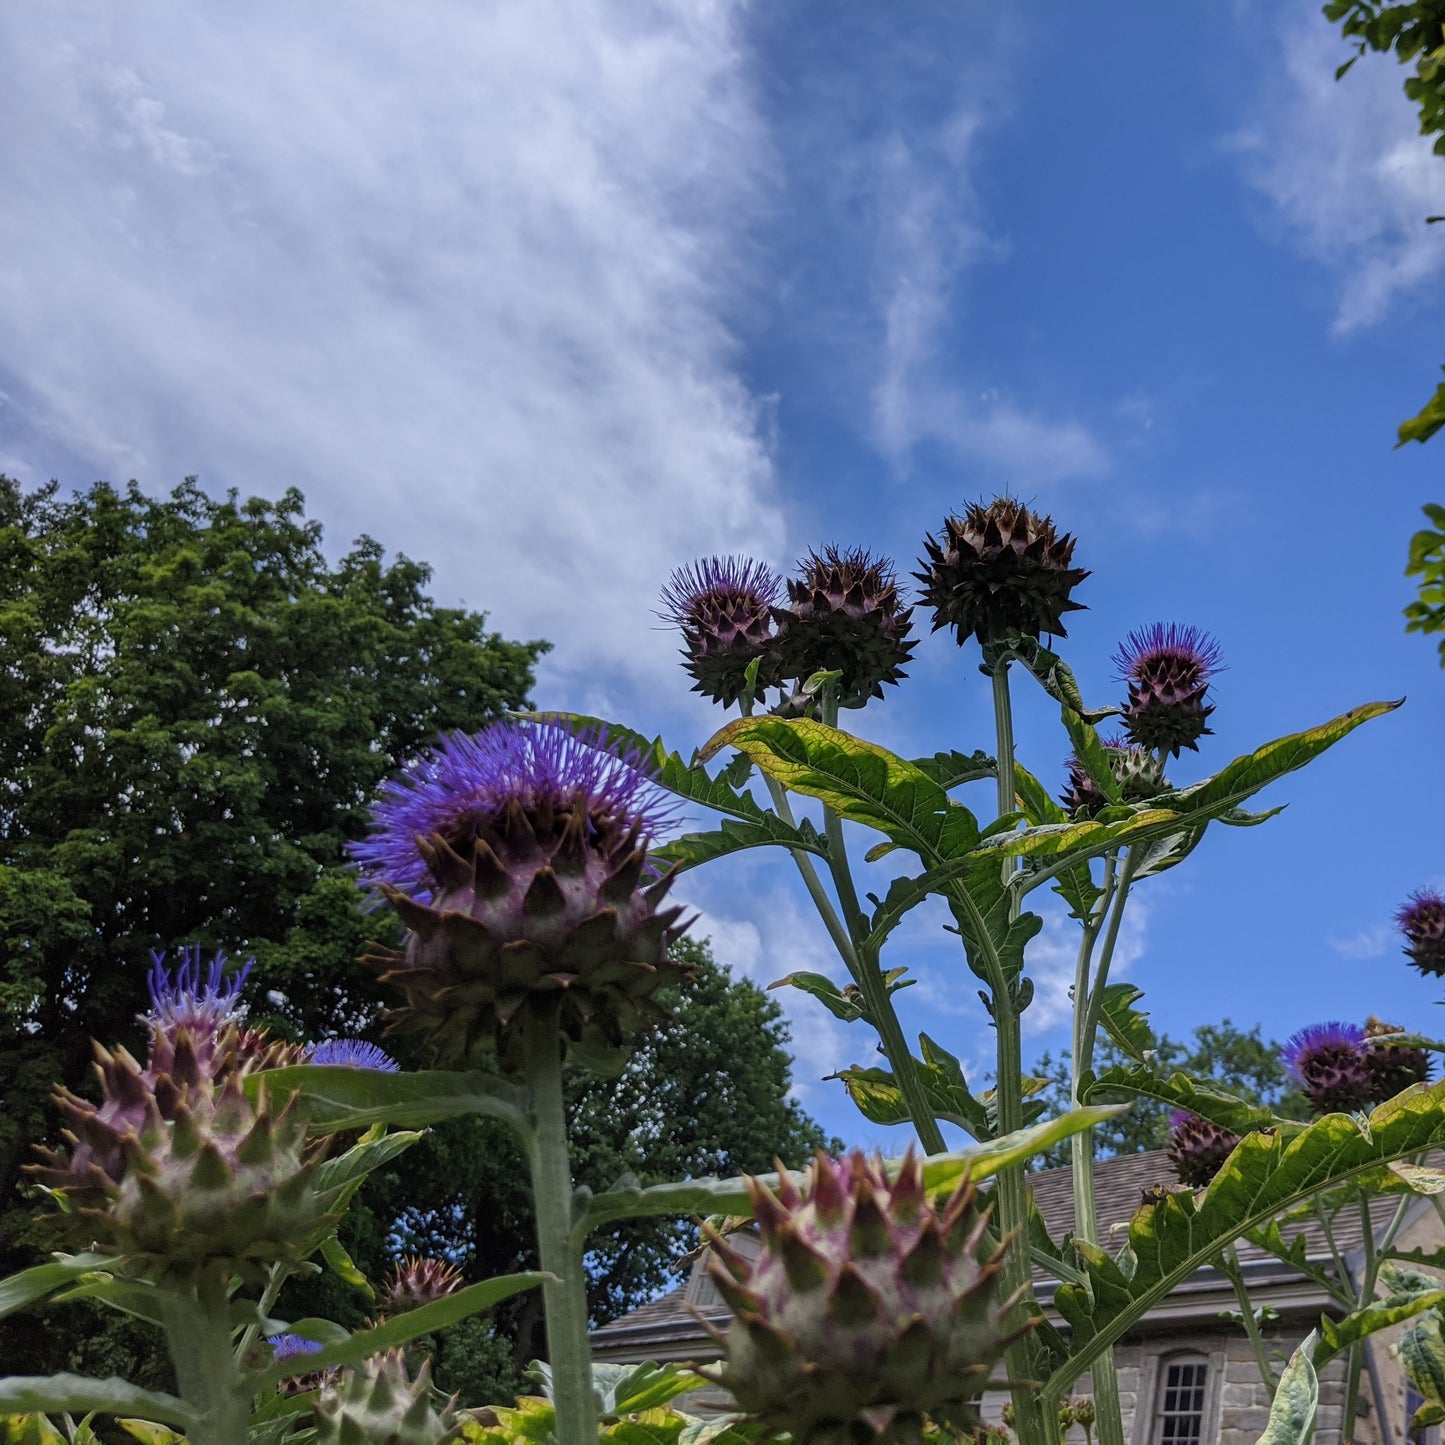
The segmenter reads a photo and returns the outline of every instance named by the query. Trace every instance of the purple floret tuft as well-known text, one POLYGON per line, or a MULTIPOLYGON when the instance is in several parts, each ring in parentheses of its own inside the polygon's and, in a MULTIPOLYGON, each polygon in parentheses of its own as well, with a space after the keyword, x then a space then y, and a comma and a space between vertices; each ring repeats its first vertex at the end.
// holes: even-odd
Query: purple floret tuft
POLYGON ((359 1068, 391 1073, 399 1072, 399 1065, 383 1050, 375 1044, 355 1038, 337 1038, 310 1045, 307 1049, 303 1060, 306 1064, 359 1068))
POLYGON ((296 1334, 287 1332, 266 1337, 265 1342, 272 1348, 274 1360, 279 1363, 299 1356, 319 1353, 323 1348, 321 1343, 296 1334))
POLYGON ((675 569, 661 593, 665 619, 685 632, 704 626, 717 606, 746 604, 764 617, 779 600, 783 590, 783 580, 764 562, 744 556, 722 556, 714 555, 675 569))
POLYGON ((228 955, 219 950, 203 972, 200 945, 189 945, 179 950, 181 961, 172 974, 165 966, 167 950, 151 951, 152 970, 147 982, 152 1005, 148 1020, 168 1030, 184 1027, 196 1032, 213 1033, 245 1016, 240 994, 254 960, 248 959, 228 977, 223 974, 228 955))
POLYGON ((1129 633, 1113 658, 1120 680, 1138 682, 1162 666, 1193 672, 1193 685, 1201 684, 1223 669, 1221 648, 1217 640, 1196 625, 1155 623, 1129 633))
POLYGON ((458 732, 444 737, 404 774, 384 785, 381 799, 372 809, 373 834, 351 846, 351 854, 368 883, 383 883, 418 896, 427 893, 432 881, 416 840, 439 834, 453 846, 470 845, 480 830, 498 821, 513 804, 528 813, 581 807, 595 833, 604 828, 637 831, 640 841, 651 844, 673 822, 674 804, 653 784, 651 766, 631 745, 610 742, 606 729, 577 732, 559 723, 499 722, 473 736, 458 732))
POLYGON ((1297 1082, 1305 1083, 1305 1071, 1311 1061, 1321 1056, 1339 1052, 1362 1051, 1365 1038, 1364 1030, 1355 1024, 1339 1021, 1328 1021, 1303 1028, 1291 1037, 1282 1049, 1280 1057, 1286 1068, 1297 1082))

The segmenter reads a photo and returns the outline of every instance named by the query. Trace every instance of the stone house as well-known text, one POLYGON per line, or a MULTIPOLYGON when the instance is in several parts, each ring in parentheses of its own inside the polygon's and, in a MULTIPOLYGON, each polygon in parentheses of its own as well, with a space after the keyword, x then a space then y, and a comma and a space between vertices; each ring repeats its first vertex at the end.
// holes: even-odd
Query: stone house
MULTIPOLYGON (((1244 1329, 1220 1316, 1239 1307, 1231 1284, 1216 1268, 1203 1268, 1176 1289, 1115 1350, 1128 1445, 1255 1445, 1267 1421, 1269 1398, 1244 1329)), ((708 1361, 719 1353, 692 1310, 724 1328, 728 1317, 699 1259, 683 1285, 592 1333, 595 1358, 608 1362, 708 1361)), ((1238 1253, 1253 1304, 1278 1312, 1265 1334, 1268 1346, 1282 1360, 1319 1320, 1329 1301, 1322 1287, 1308 1276, 1255 1248, 1241 1244, 1238 1253)), ((1356 1445, 1445 1445, 1436 1429, 1412 1437, 1407 1426, 1418 1401, 1390 1349, 1399 1329, 1372 1337, 1362 1387, 1365 1409, 1356 1429, 1356 1445)), ((1139 1206, 1145 1189, 1175 1179, 1166 1153, 1159 1151, 1102 1161, 1095 1168, 1100 1227, 1117 1234, 1139 1206)), ((1051 1236, 1060 1238, 1073 1225, 1069 1169, 1037 1172, 1029 1181, 1051 1236)), ((1342 1358, 1323 1369, 1315 1445, 1340 1445, 1345 1371, 1342 1358)), ((1395 1247, 1436 1249, 1445 1243, 1445 1229, 1430 1199, 1411 1199, 1395 1247)), ((1364 1220, 1352 1212, 1335 1223, 1335 1243, 1346 1270, 1358 1270, 1365 1247, 1364 1220)), ((1332 1275, 1339 1267, 1318 1223, 1304 1227, 1307 1260, 1332 1275)), ((704 1415, 729 1408, 724 1392, 702 1389, 681 1399, 681 1408, 704 1415)), ((1371 1220, 1377 1239, 1396 1212, 1396 1198, 1375 1200, 1371 1220)), ((1039 1302, 1048 1311, 1056 1282, 1039 1273, 1034 1281, 1039 1302)), ((985 1419, 998 1421, 1006 1396, 1001 1390, 985 1397, 985 1419)), ((736 1239, 741 1250, 756 1249, 755 1236, 741 1232, 736 1239)), ((1087 1393, 1087 1377, 1076 1388, 1076 1396, 1087 1393)))

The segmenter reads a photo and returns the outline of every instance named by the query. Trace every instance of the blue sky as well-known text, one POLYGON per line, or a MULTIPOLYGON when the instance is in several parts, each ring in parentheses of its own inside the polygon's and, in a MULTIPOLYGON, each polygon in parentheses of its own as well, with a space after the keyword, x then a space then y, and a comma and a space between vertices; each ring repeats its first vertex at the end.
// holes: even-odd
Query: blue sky
MULTIPOLYGON (((1291 807, 1266 828, 1211 837, 1188 866, 1140 889, 1123 956, 1159 1024, 1176 1034, 1226 1015, 1279 1036, 1317 1018, 1375 1013, 1437 1032, 1437 995, 1401 959, 1389 917, 1409 890, 1445 878, 1440 839, 1445 682, 1430 642, 1402 633, 1403 556, 1422 501, 1440 499, 1445 442, 1392 452, 1394 425, 1425 400, 1440 364, 1445 263, 1445 165, 1419 140, 1395 64, 1372 56, 1335 84, 1344 49, 1311 4, 1111 7, 943 3, 573 3, 195 7, 97 3, 0 11, 11 76, 0 105, 0 469, 31 483, 137 479, 156 492, 195 472, 206 486, 272 494, 298 484, 338 552, 360 530, 434 564, 436 595, 485 609, 504 632, 556 642, 537 687, 540 704, 602 712, 695 746, 723 719, 692 698, 653 608, 670 568, 707 552, 750 551, 784 567, 812 544, 871 545, 911 568, 922 534, 968 500, 1007 488, 1052 512, 1092 571, 1065 652, 1093 700, 1116 696, 1108 657, 1128 629, 1160 618, 1204 625, 1226 649, 1213 738, 1171 774, 1188 781, 1258 743, 1378 697, 1410 700, 1268 796, 1291 807)), ((764 983, 800 967, 839 973, 783 858, 754 855, 685 882, 723 958, 764 983)), ((922 642, 910 682, 857 718, 860 731, 907 753, 990 745, 991 716, 975 657, 940 636, 922 642)), ((894 946, 919 977, 904 1013, 978 1066, 991 1052, 970 976, 925 911, 894 946)), ((870 1042, 790 997, 801 1097, 837 1133, 874 1139, 823 1074, 869 1057, 870 1042)), ((1071 948, 1052 918, 1030 963, 1040 991, 1028 1048, 1057 1047, 1071 948)), ((1057 783, 1064 749, 1050 705, 1019 689, 1020 755, 1057 783)))

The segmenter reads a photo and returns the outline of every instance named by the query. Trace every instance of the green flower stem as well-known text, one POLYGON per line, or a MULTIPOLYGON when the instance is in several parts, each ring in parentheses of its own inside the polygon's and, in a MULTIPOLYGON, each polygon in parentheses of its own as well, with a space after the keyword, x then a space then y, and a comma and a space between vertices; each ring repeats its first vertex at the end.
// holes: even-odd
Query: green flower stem
POLYGON ((1219 1269, 1229 1279, 1239 1304, 1243 1325, 1249 1339, 1259 1373, 1272 1399, 1276 1392, 1279 1380, 1270 1362, 1238 1260, 1235 1247, 1231 1246, 1224 1250, 1216 1262, 1219 1269))
MULTIPOLYGON (((1009 1323, 1016 1328, 1028 1318, 1032 1295, 1031 1257, 1027 1242, 1028 1190, 1022 1166, 1013 1166, 996 1175, 997 1225, 1006 1242, 1000 1290, 1005 1296, 1018 1293, 1024 1303, 1013 1311, 1009 1323)), ((1005 978, 990 979, 997 1048, 996 1103, 998 1133, 1005 1134, 1023 1127, 1022 1058, 1019 1013, 1005 978)), ((1031 1334, 1011 1343, 1006 1358, 1019 1440, 1051 1444, 1061 1438, 1057 1411, 1030 1382, 1047 1377, 1031 1334)), ((1014 744, 1007 658, 992 669, 996 741, 998 807, 1000 815, 1016 811, 1014 744)), ((1010 857, 1003 862, 1003 882, 1011 885, 1017 862, 1010 857)), ((1018 916, 1017 893, 1010 898, 1010 917, 1018 916)))
POLYGON ((162 1308, 168 1346, 176 1372, 181 1397, 197 1411, 197 1422, 187 1431, 191 1445, 247 1445, 250 1401, 231 1343, 230 1303, 222 1273, 214 1269, 164 1292, 162 1308))
POLYGON ((555 1396, 557 1445, 597 1445, 598 1411, 591 1380, 588 1313, 582 1255, 572 1236, 573 1194, 564 1099, 561 1047, 555 1018, 530 1017, 524 1031, 524 1072, 531 1094, 529 1131, 526 1140, 531 1175, 541 1267, 556 1278, 543 1284, 547 1340, 555 1396))
MULTIPOLYGON (((1116 882, 1117 853, 1106 856, 1101 896, 1083 932, 1076 968, 1071 1066, 1071 1100, 1079 1105, 1079 1083, 1084 1073, 1092 1067, 1099 1012, 1133 870, 1132 853, 1126 853, 1116 882), (1096 973, 1091 977, 1093 948, 1107 917, 1108 921, 1096 973)), ((1071 1165, 1076 1235, 1091 1245, 1100 1243, 1093 1181, 1093 1136, 1086 1132, 1071 1139, 1071 1165)), ((1091 1375, 1100 1445, 1124 1445, 1122 1413, 1113 1351, 1106 1351, 1093 1364, 1091 1375)))
MULTIPOLYGON (((821 880, 809 854, 801 850, 791 849, 791 853, 806 887, 838 951, 854 980, 861 986, 861 973, 851 938, 821 880)), ((765 780, 776 811, 788 826, 797 826, 784 785, 769 777, 765 780)))
MULTIPOLYGON (((287 1269, 278 1261, 272 1265, 268 1273, 267 1282, 257 1306, 257 1313, 263 1318, 267 1317, 274 1305, 287 1276, 287 1269)), ((234 1357, 238 1364, 244 1361, 259 1335, 259 1325, 253 1324, 246 1327, 234 1349, 234 1357)))

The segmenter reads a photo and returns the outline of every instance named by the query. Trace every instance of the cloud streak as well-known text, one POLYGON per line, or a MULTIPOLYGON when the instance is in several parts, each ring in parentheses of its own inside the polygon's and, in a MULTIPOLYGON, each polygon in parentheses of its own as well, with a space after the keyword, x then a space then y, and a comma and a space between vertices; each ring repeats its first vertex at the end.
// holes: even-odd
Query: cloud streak
POLYGON ((739 257, 770 184, 770 143, 755 114, 735 3, 619 6, 588 0, 491 7, 441 2, 421 10, 373 5, 303 13, 276 1, 222 11, 93 3, 0 17, 13 78, 0 97, 0 337, 0 457, 31 481, 137 477, 155 491, 197 471, 206 485, 272 493, 299 484, 337 545, 363 529, 436 564, 438 593, 484 607, 507 633, 559 640, 548 677, 605 703, 610 675, 632 683, 673 671, 669 643, 649 615, 661 581, 680 558, 732 547, 776 556, 784 538, 763 414, 739 376, 729 299, 748 285, 739 257))
POLYGON ((1333 73, 1351 53, 1312 6, 1303 6, 1277 29, 1282 62, 1270 71, 1271 92, 1261 100, 1256 116, 1231 142, 1242 154, 1246 177, 1268 198, 1290 244, 1332 273, 1338 290, 1332 330, 1343 336, 1378 323, 1397 305, 1445 272, 1445 227, 1427 227, 1424 217, 1445 211, 1445 162, 1431 153, 1431 140, 1419 135, 1416 109, 1401 92, 1407 70, 1386 56, 1366 54, 1338 84, 1333 73))

